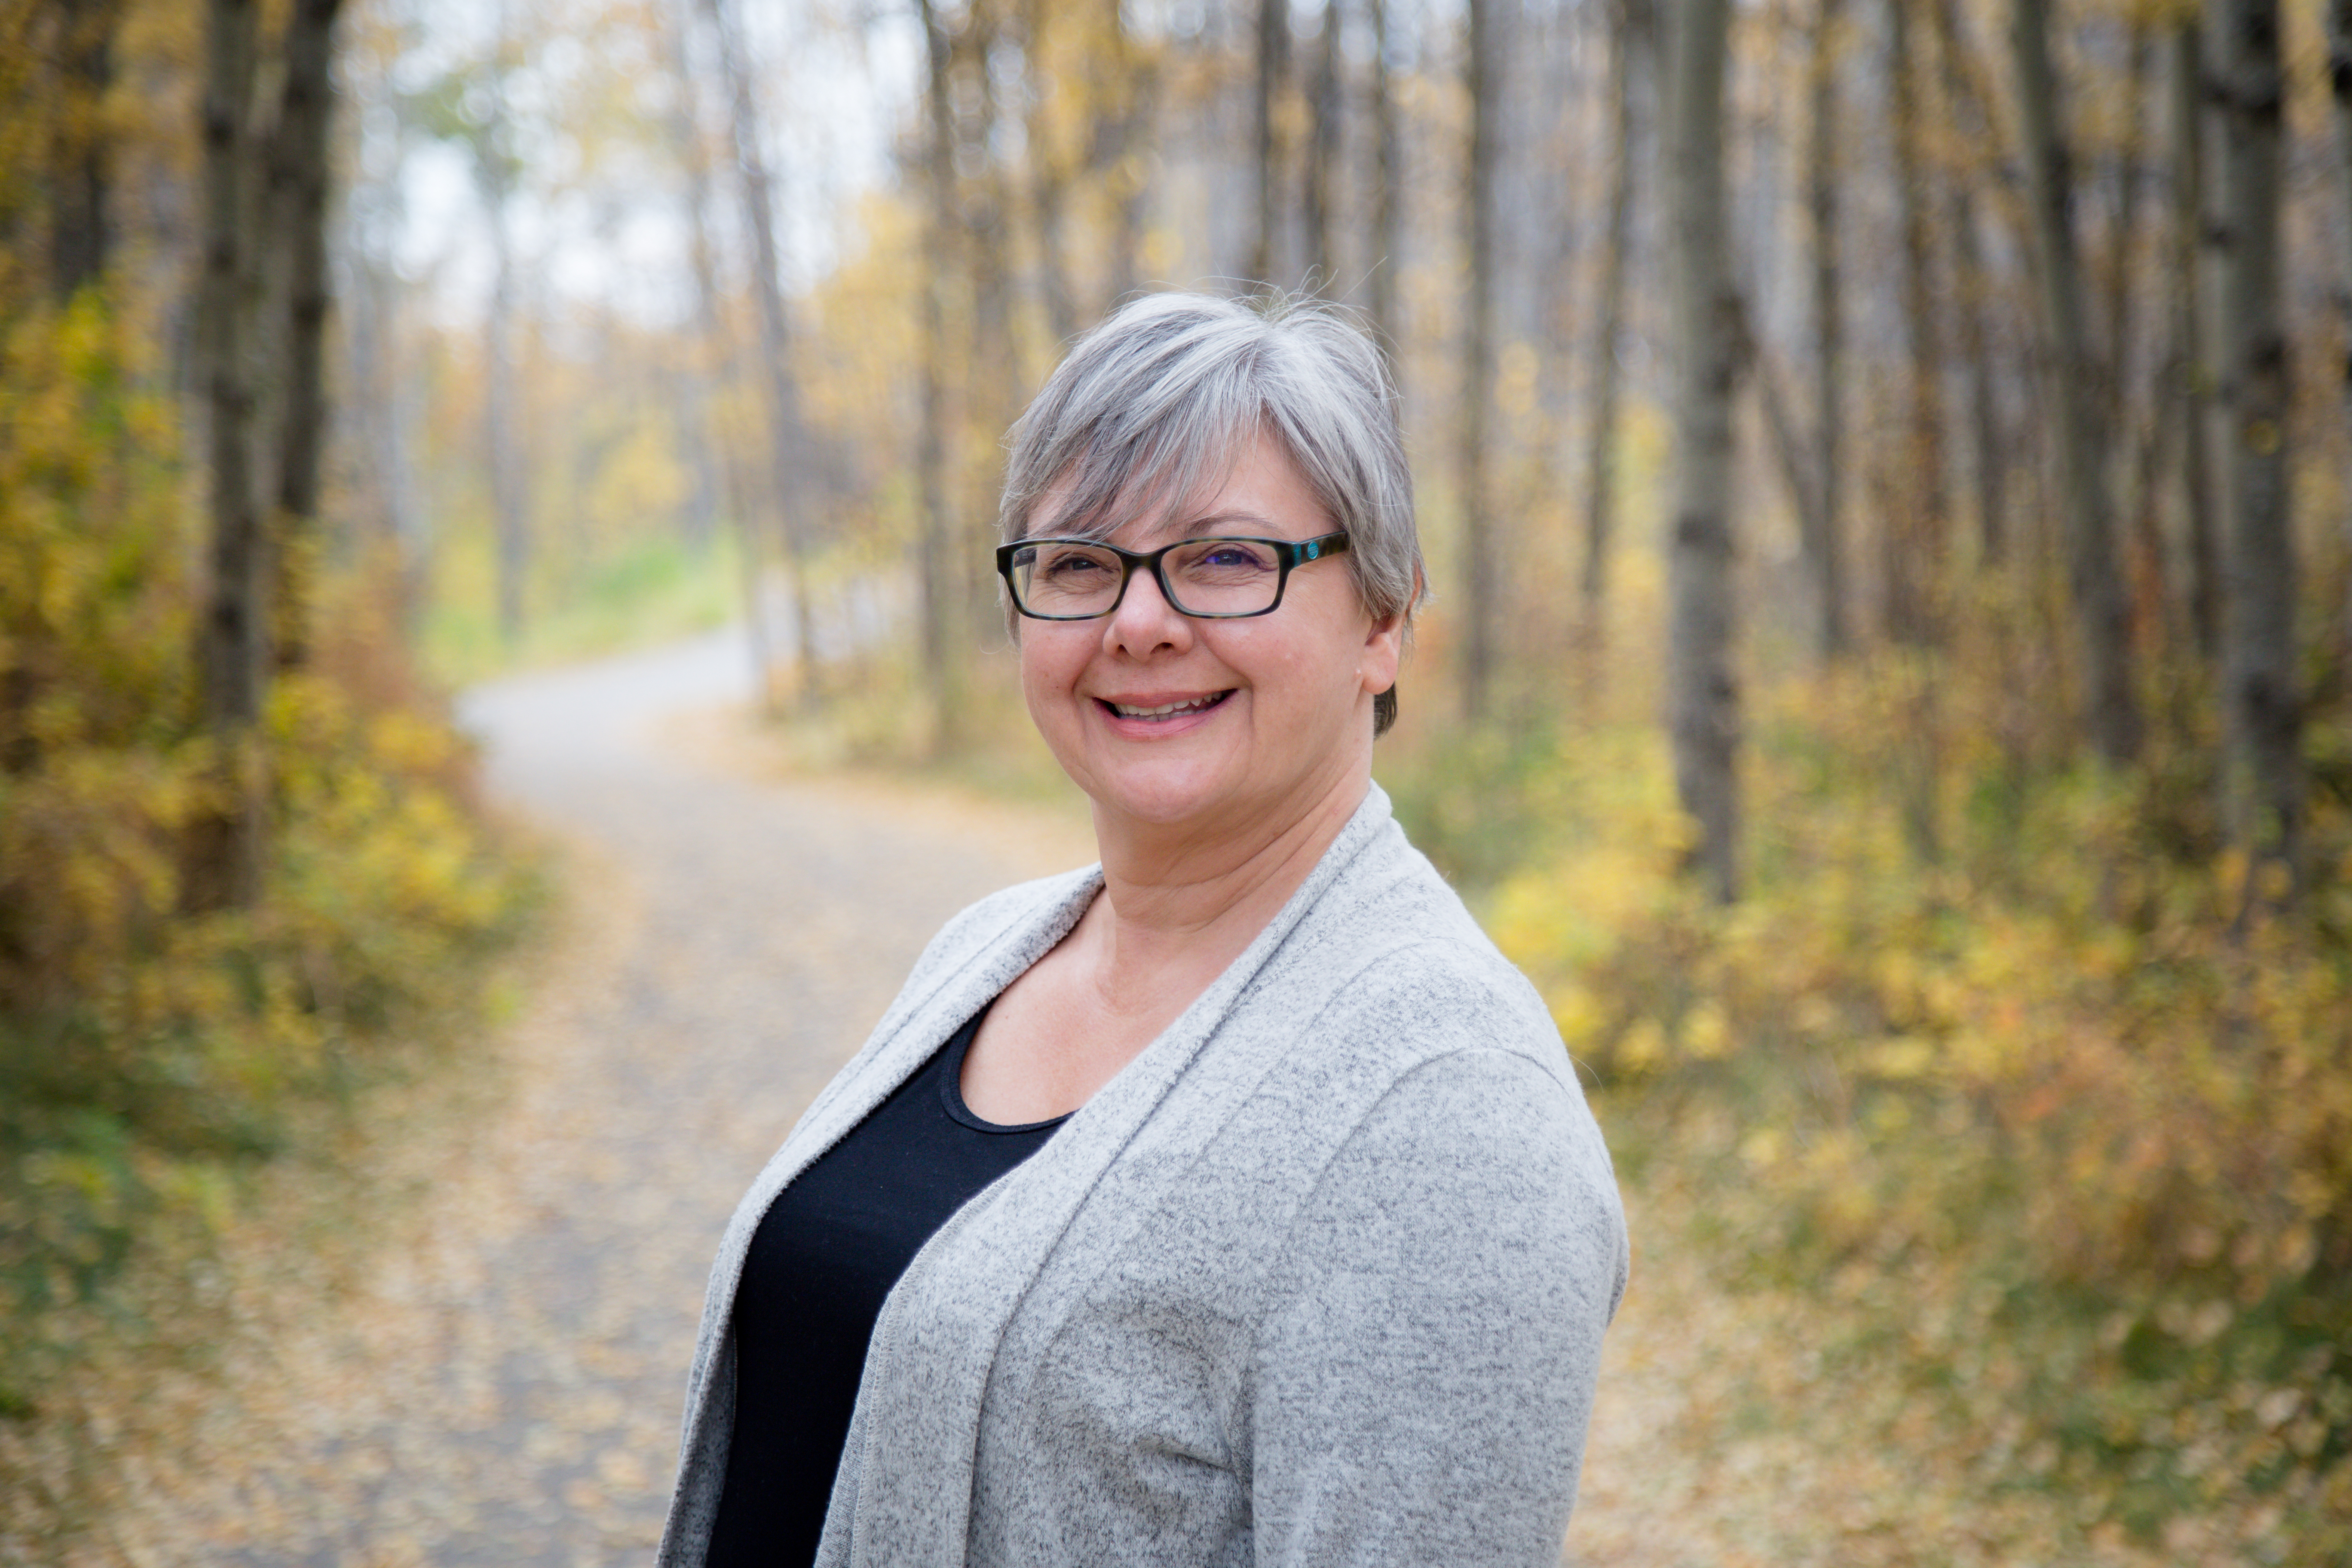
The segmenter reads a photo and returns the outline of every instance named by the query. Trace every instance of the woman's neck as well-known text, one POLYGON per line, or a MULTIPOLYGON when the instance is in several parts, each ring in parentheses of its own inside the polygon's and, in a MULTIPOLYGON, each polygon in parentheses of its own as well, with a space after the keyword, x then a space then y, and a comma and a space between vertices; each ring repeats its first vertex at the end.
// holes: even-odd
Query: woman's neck
POLYGON ((1144 826, 1097 822, 1106 884, 1078 933, 1089 948, 1090 968, 1106 1004, 1121 1012, 1162 1010, 1158 1000, 1177 992, 1194 996, 1245 949, 1302 884, 1360 805, 1370 784, 1368 774, 1349 769, 1300 809, 1265 814, 1238 833, 1203 837, 1196 827, 1181 835, 1144 826))

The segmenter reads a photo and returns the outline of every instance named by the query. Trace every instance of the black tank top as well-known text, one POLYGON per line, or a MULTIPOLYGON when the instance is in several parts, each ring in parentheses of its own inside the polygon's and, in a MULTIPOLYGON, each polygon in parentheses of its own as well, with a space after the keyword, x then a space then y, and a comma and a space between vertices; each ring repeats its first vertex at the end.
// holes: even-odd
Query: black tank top
POLYGON ((984 1122, 966 1108, 959 1087, 963 1058, 988 1009, 982 1008, 928 1062, 783 1190, 770 1205, 749 1248, 732 1307, 736 1364, 735 1411, 724 1487, 707 1559, 708 1568, 768 1568, 813 1563, 850 1422, 867 1345, 884 1300, 916 1253, 943 1223, 978 1192, 1043 1146, 1066 1118, 1014 1127, 984 1122))

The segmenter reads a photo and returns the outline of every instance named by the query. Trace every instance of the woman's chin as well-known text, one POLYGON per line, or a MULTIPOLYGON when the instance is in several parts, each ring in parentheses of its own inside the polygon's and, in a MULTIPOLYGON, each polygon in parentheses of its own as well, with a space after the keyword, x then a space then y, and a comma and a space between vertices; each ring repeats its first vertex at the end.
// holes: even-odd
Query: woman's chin
POLYGON ((1231 793, 1212 788, 1189 787, 1175 781, 1129 781, 1105 790, 1094 796, 1097 808, 1127 822, 1155 828, 1171 829, 1209 826, 1224 814, 1220 808, 1231 806, 1231 793))
POLYGON ((1128 757, 1095 758, 1096 764, 1079 782, 1099 811, 1132 824, 1158 828, 1207 827, 1230 814, 1248 793, 1242 780, 1206 759, 1169 756, 1146 758, 1128 757))

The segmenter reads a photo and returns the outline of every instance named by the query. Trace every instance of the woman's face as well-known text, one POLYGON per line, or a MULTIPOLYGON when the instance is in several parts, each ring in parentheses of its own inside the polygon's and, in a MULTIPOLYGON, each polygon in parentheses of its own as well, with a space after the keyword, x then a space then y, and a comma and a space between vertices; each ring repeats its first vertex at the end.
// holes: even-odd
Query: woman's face
MULTIPOLYGON (((1170 608, 1150 573, 1135 573, 1116 612, 1091 621, 1023 621, 1019 647, 1024 693, 1032 716, 1063 767, 1094 801, 1097 812, 1139 826, 1189 827, 1211 836, 1282 828, 1335 792, 1370 775, 1371 697, 1394 683, 1401 653, 1401 618, 1375 621, 1360 603, 1344 558, 1326 557, 1294 569, 1278 608, 1265 616, 1196 620, 1170 608)), ((1177 539, 1223 534, 1300 541, 1333 531, 1333 525, 1278 442, 1260 437, 1207 502, 1124 527, 1111 542, 1142 553, 1177 539)), ((1053 535, 1059 500, 1049 493, 1028 532, 1053 535)))

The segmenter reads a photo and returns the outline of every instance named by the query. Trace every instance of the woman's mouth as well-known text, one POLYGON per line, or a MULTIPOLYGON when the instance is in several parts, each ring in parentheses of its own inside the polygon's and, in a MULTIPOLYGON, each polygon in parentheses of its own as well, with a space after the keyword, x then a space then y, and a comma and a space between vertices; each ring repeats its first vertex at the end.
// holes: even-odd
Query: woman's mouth
POLYGON ((1220 704, 1234 693, 1231 689, 1192 698, 1157 704, 1134 704, 1097 700, 1106 710, 1117 718, 1149 722, 1165 722, 1204 711, 1220 704))

